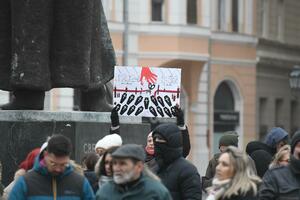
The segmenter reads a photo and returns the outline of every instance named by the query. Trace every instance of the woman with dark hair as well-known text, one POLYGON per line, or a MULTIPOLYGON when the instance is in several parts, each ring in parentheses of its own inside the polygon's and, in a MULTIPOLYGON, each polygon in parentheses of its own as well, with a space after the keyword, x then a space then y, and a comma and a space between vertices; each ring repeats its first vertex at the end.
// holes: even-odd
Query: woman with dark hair
POLYGON ((112 158, 111 154, 119 147, 117 145, 116 147, 112 147, 106 150, 101 158, 100 162, 99 167, 95 169, 97 175, 99 179, 98 184, 99 189, 100 187, 109 181, 113 180, 112 162, 112 158))
POLYGON ((98 178, 94 170, 95 168, 95 166, 99 158, 99 156, 95 153, 88 153, 85 157, 83 162, 84 168, 85 166, 84 175, 88 180, 95 194, 97 192, 98 188, 98 178))

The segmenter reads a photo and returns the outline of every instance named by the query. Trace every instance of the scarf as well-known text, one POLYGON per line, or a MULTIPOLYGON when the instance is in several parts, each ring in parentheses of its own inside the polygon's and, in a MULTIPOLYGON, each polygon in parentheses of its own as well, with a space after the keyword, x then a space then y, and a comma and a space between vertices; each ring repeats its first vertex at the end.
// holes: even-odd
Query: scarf
POLYGON ((101 188, 101 186, 102 186, 106 183, 113 180, 113 177, 106 176, 102 175, 103 176, 100 176, 98 184, 99 188, 101 188))
POLYGON ((231 182, 231 179, 221 180, 223 181, 221 181, 216 178, 214 178, 212 183, 212 187, 207 190, 209 190, 209 194, 206 200, 217 200, 221 198, 225 192, 229 187, 231 182))

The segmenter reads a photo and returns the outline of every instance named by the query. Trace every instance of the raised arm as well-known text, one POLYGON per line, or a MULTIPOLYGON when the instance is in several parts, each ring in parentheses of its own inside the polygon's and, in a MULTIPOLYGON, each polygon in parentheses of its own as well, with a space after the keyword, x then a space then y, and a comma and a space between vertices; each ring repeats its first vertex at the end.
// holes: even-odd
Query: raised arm
POLYGON ((189 154, 191 148, 189 134, 187 126, 185 125, 184 118, 184 114, 180 107, 178 106, 176 106, 176 112, 175 112, 177 120, 177 125, 181 131, 182 135, 183 149, 183 157, 187 157, 189 154))
POLYGON ((114 108, 116 107, 114 107, 111 112, 111 117, 110 115, 111 121, 110 135, 111 134, 116 134, 120 135, 120 129, 119 116, 117 110, 114 108))

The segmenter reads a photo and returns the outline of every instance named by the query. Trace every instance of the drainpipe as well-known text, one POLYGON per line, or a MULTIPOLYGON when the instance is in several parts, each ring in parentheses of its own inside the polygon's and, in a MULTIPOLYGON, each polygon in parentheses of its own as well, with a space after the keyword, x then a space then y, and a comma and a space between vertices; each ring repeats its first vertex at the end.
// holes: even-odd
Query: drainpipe
MULTIPOLYGON (((208 124, 207 129, 207 143, 210 155, 212 152, 212 144, 213 134, 211 128, 211 111, 214 109, 211 109, 212 105, 211 104, 211 96, 210 92, 211 88, 211 70, 212 44, 212 18, 210 21, 210 34, 208 40, 208 52, 207 71, 207 82, 208 80, 207 89, 207 100, 208 104, 207 121, 208 124)), ((210 10, 212 10, 212 4, 210 1, 210 10)))
POLYGON ((128 13, 129 7, 128 0, 124 0, 123 3, 123 20, 124 24, 123 41, 123 58, 122 56, 123 65, 126 66, 128 65, 128 41, 129 25, 129 18, 128 13))

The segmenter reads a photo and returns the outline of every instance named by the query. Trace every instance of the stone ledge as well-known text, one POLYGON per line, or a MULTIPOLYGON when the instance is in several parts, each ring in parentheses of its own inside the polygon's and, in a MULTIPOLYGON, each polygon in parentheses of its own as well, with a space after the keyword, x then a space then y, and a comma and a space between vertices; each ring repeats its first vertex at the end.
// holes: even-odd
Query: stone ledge
MULTIPOLYGON (((20 110, 7 110, 3 111, 0 111, 0 121, 41 121, 39 122, 46 121, 62 121, 83 122, 93 122, 110 123, 110 112, 83 112, 79 111, 61 112, 42 111, 20 110)), ((123 124, 133 124, 142 123, 142 118, 140 117, 134 117, 120 116, 120 123, 123 124)))

